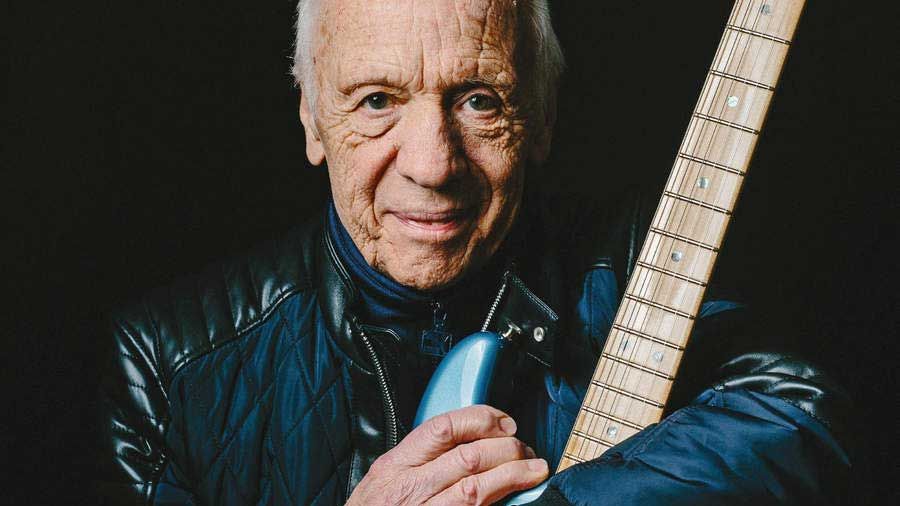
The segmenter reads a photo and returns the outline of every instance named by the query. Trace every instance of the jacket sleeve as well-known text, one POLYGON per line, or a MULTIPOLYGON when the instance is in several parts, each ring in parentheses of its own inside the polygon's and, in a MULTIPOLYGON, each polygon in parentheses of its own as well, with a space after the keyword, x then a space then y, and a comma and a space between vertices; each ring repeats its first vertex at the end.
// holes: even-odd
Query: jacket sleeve
POLYGON ((100 439, 98 448, 95 490, 100 504, 129 505, 150 505, 165 464, 164 436, 168 423, 167 401, 161 374, 155 335, 152 324, 144 325, 138 319, 114 318, 112 328, 113 340, 109 348, 99 399, 99 419, 100 439))
POLYGON ((539 504, 687 505, 722 504, 845 504, 850 464, 849 445, 842 424, 850 407, 846 397, 817 367, 789 353, 750 351, 756 346, 767 346, 761 340, 748 337, 744 310, 732 308, 699 320, 669 405, 683 406, 668 414, 661 423, 649 427, 611 449, 597 459, 570 468, 552 478, 539 504), (694 399, 685 406, 684 399, 694 399))

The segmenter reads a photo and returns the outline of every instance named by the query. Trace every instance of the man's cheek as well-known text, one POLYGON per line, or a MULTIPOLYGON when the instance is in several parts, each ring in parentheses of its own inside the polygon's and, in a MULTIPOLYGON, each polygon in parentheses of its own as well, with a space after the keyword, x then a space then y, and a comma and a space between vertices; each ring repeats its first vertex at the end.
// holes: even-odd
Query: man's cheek
POLYGON ((345 178, 343 190, 347 198, 349 209, 353 214, 352 218, 362 223, 372 214, 373 200, 373 192, 369 183, 361 178, 351 170, 345 174, 345 178))
POLYGON ((482 198, 487 198, 499 192, 505 192, 515 187, 518 183, 522 169, 518 168, 520 159, 517 153, 491 147, 484 147, 470 154, 470 159, 473 166, 478 168, 475 176, 481 179, 479 183, 483 190, 482 198))

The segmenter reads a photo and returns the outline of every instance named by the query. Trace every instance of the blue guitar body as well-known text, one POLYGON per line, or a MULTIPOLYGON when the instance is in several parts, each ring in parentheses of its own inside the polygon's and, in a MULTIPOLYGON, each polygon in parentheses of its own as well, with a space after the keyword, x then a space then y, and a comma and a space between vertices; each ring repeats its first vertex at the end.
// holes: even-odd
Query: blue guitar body
MULTIPOLYGON (((426 389, 415 417, 414 426, 417 426, 426 420, 443 413, 475 404, 489 404, 495 376, 504 362, 512 358, 514 345, 494 332, 478 332, 467 337, 455 345, 441 361, 426 389)), ((529 503, 537 498, 543 491, 547 484, 543 484, 535 488, 508 497, 505 504, 510 506, 529 503)))

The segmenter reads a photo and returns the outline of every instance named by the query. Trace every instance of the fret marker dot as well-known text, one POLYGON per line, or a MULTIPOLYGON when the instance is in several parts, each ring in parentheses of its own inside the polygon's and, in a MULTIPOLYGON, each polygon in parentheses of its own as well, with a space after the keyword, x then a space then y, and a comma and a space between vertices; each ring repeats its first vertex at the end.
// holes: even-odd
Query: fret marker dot
POLYGON ((671 253, 671 258, 673 262, 677 262, 681 261, 683 257, 683 253, 679 251, 675 251, 671 253))
POLYGON ((736 96, 732 95, 727 97, 727 103, 728 107, 732 108, 737 106, 739 102, 739 98, 736 96))
POLYGON ((618 432, 618 428, 616 426, 612 426, 607 429, 607 435, 611 438, 615 438, 618 432))
POLYGON ((662 352, 658 351, 652 355, 652 359, 658 363, 662 362, 664 354, 662 352))
POLYGON ((710 184, 710 182, 709 178, 705 177, 701 177, 697 179, 697 187, 704 189, 708 188, 710 184))
POLYGON ((760 9, 761 13, 764 15, 769 15, 772 11, 772 7, 768 4, 763 4, 760 9))

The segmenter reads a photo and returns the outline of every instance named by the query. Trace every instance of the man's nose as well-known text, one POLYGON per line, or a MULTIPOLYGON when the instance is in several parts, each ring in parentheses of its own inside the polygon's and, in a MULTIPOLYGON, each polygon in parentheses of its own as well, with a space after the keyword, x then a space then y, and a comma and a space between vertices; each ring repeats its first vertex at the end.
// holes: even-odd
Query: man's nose
POLYGON ((465 159, 462 155, 462 146, 448 113, 438 104, 427 104, 418 106, 408 117, 396 162, 397 170, 406 178, 425 188, 436 189, 446 186, 456 180, 465 169, 465 159))

